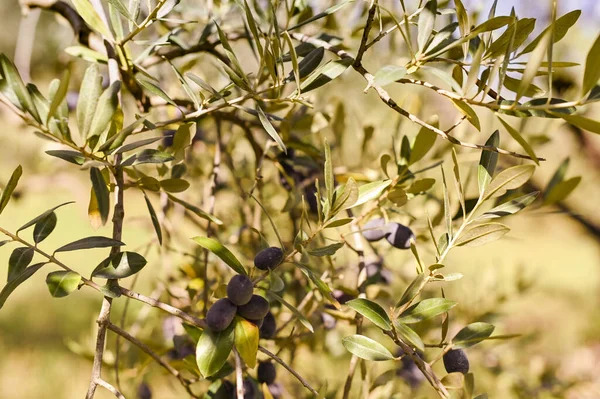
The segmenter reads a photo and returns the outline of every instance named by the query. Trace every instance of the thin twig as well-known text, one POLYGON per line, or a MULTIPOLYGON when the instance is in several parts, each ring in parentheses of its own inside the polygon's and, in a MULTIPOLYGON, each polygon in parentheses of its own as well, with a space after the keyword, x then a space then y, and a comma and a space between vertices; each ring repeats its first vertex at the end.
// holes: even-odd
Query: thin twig
POLYGON ((116 388, 112 385, 106 381, 100 378, 95 381, 95 384, 103 387, 113 394, 114 395, 119 399, 126 399, 126 397, 116 388))
MULTIPOLYGON (((213 167, 208 188, 208 214, 214 214, 215 204, 215 198, 217 185, 220 171, 221 159, 221 121, 216 118, 216 133, 215 152, 213 162, 213 167)), ((204 282, 202 291, 203 309, 203 316, 206 316, 208 305, 210 284, 208 284, 208 268, 209 250, 205 248, 203 251, 204 267, 202 273, 202 278, 204 282)), ((209 219, 206 231, 206 236, 210 238, 213 233, 212 223, 209 219)))
POLYGON ((279 357, 263 347, 259 345, 258 349, 265 354, 274 360, 278 363, 294 376, 299 382, 313 394, 318 396, 319 394, 309 383, 292 368, 288 365, 279 357))
POLYGON ((236 386, 236 395, 237 399, 244 399, 244 395, 243 376, 242 364, 240 356, 236 348, 234 346, 233 351, 235 359, 235 364, 236 386))
POLYGON ((95 353, 93 363, 91 379, 86 396, 86 399, 93 399, 97 387, 100 381, 102 381, 101 376, 102 361, 103 357, 106 337, 106 330, 107 326, 110 322, 110 315, 112 299, 108 297, 103 297, 102 306, 99 315, 97 319, 98 329, 96 340, 95 353))

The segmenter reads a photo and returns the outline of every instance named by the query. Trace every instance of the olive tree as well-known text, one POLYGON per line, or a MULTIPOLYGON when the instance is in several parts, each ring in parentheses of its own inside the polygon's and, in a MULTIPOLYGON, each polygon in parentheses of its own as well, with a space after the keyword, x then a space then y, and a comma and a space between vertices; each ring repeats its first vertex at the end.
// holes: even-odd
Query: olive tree
MULTIPOLYGON (((0 308, 15 289, 43 267, 50 294, 57 299, 90 288, 103 298, 97 317, 96 343, 87 398, 93 398, 99 385, 121 399, 140 385, 120 383, 118 360, 114 379, 102 365, 108 333, 119 335, 115 352, 139 348, 183 386, 190 397, 279 398, 285 391, 294 397, 392 396, 398 380, 427 382, 439 397, 487 397, 474 388, 475 376, 469 372, 468 352, 479 342, 513 337, 496 333, 489 320, 458 320, 452 315, 461 305, 444 294, 445 284, 460 284, 461 273, 445 272, 449 253, 459 247, 479 246, 503 237, 511 229, 499 220, 533 207, 551 206, 567 197, 581 178, 566 176, 568 161, 559 168, 542 193, 528 190, 528 180, 544 160, 517 123, 528 118, 552 118, 600 134, 600 122, 585 116, 585 105, 600 100, 600 37, 589 52, 579 87, 560 99, 552 84, 554 71, 577 64, 556 58, 553 49, 580 17, 580 10, 557 16, 555 0, 548 26, 534 36, 535 19, 495 14, 495 4, 485 19, 468 13, 461 0, 320 2, 239 0, 234 1, 122 0, 21 0, 24 11, 39 8, 68 20, 77 42, 64 50, 77 66, 86 65, 82 79, 71 79, 69 70, 45 87, 25 82, 8 56, 0 55, 1 99, 39 138, 59 143, 63 149, 45 151, 58 162, 70 162, 72 173, 89 175, 89 223, 96 227, 112 224, 112 237, 88 236, 56 248, 44 248, 44 240, 55 231, 63 204, 56 204, 13 232, 0 226, 6 245, 12 244, 7 283, 0 295, 0 308), (141 194, 155 237, 148 246, 169 257, 184 247, 189 260, 149 297, 126 286, 130 278, 144 272, 145 255, 122 249, 129 237, 124 198, 132 193, 141 194), (300 347, 310 348, 313 363, 333 354, 318 349, 323 330, 350 331, 340 342, 349 353, 345 381, 307 380, 293 364, 293 355, 300 347), (185 334, 176 335, 171 347, 136 336, 143 319, 115 321, 110 312, 115 301, 137 301, 179 320, 185 334), (350 98, 368 107, 384 105, 391 118, 398 117, 398 129, 387 135, 386 150, 375 155, 366 150, 376 126, 353 127, 343 100, 350 98), (61 260, 60 253, 106 247, 107 257, 87 277, 61 260), (419 88, 409 99, 439 97, 434 106, 443 117, 412 110, 411 102, 394 100, 393 87, 419 88), (397 290, 381 295, 393 268, 386 261, 404 250, 400 266, 410 278, 397 290), (179 235, 172 219, 184 222, 198 232, 192 240, 179 235), (390 374, 374 375, 370 362, 397 362, 390 374), (334 87, 345 97, 336 104, 324 102, 328 87, 334 87), (354 77, 363 78, 366 96, 343 83, 354 77), (345 167, 340 152, 349 145, 358 160, 345 167), (492 118, 498 130, 483 133, 482 118, 492 118), (394 64, 378 66, 386 50, 395 56, 394 64), (185 287, 185 295, 169 295, 170 286, 185 287), (284 192, 287 202, 273 201, 284 192)), ((0 200, 0 213, 19 219, 7 206, 23 172, 19 165, 6 184, 0 200)), ((141 384, 138 396, 150 397, 149 387, 141 384)))

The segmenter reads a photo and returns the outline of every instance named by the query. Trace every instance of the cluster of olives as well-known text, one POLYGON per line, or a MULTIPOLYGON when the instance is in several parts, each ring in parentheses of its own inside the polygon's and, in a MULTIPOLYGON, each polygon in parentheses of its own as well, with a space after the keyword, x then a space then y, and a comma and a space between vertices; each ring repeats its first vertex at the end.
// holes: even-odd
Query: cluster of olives
POLYGON ((370 220, 364 225, 362 234, 365 239, 370 242, 378 241, 384 238, 394 247, 400 249, 409 249, 412 241, 416 238, 411 229, 406 226, 395 222, 386 223, 384 218, 376 218, 370 220))
MULTIPOLYGON (((206 317, 206 322, 209 329, 215 332, 219 332, 228 328, 234 320, 236 314, 253 323, 259 327, 264 333, 263 337, 267 338, 271 338, 275 331, 275 320, 273 316, 269 311, 270 307, 269 303, 264 297, 253 294, 253 282, 247 275, 236 275, 229 282, 227 286, 227 297, 217 300, 208 311, 206 317)), ((254 259, 254 263, 257 268, 263 270, 271 270, 281 264, 284 258, 284 253, 279 247, 270 247, 259 252, 254 259)))

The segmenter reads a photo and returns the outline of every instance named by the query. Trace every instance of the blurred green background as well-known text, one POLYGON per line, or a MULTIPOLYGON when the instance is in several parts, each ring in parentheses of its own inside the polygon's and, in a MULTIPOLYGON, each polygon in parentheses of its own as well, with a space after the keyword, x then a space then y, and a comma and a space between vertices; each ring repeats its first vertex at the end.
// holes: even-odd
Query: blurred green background
MULTIPOLYGON (((451 271, 460 271, 466 277, 446 287, 446 296, 458 301, 464 315, 483 315, 489 312, 498 313, 498 334, 523 334, 518 340, 486 342, 472 354, 471 362, 476 376, 478 391, 487 390, 491 398, 555 398, 553 384, 567 386, 568 399, 600 398, 600 235, 591 233, 590 228, 600 226, 600 137, 581 131, 585 141, 564 123, 537 119, 528 121, 521 127, 528 136, 547 135, 553 140, 537 147, 537 152, 548 159, 533 176, 535 184, 543 188, 559 164, 567 157, 572 158, 568 176, 583 175, 582 183, 566 203, 571 215, 562 210, 529 212, 506 222, 513 229, 508 238, 481 248, 454 250, 446 263, 451 271)), ((40 272, 12 295, 0 313, 0 399, 82 398, 87 388, 92 363, 86 356, 91 353, 100 298, 87 289, 62 299, 51 299, 44 282, 45 274, 40 272)), ((73 166, 45 155, 43 151, 56 148, 55 144, 39 139, 4 107, 0 107, 0 181, 5 182, 16 165, 22 164, 25 172, 20 185, 20 198, 11 203, 0 219, 0 226, 12 231, 49 207, 74 199, 77 203, 60 209, 57 232, 42 244, 49 249, 88 235, 110 235, 109 228, 93 231, 86 219, 89 185, 86 173, 74 173, 73 166)), ((362 135, 362 125, 375 125, 375 136, 368 150, 375 155, 388 148, 390 131, 396 131, 397 120, 373 94, 362 95, 363 81, 349 73, 343 79, 318 92, 317 104, 325 105, 343 98, 347 107, 349 135, 362 135)), ((40 84, 60 75, 71 58, 60 50, 73 43, 72 31, 64 22, 47 13, 41 13, 31 64, 31 79, 40 84)), ((561 13, 579 7, 587 7, 584 15, 555 50, 555 59, 582 62, 598 31, 600 19, 596 2, 564 2, 560 6, 561 13)), ((153 238, 153 231, 140 197, 132 196, 126 201, 127 225, 124 238, 130 249, 140 246, 153 238)), ((0 51, 13 58, 21 19, 17 0, 5 0, 0 3, 1 28, 0 51)), ((403 87, 389 90, 399 103, 427 115, 428 109, 441 115, 444 124, 443 108, 451 106, 423 91, 403 87)), ((325 374, 331 386, 344 378, 346 367, 340 366, 339 376, 328 361, 313 365, 304 364, 301 359, 310 354, 300 352, 298 356, 299 372, 311 381, 320 381, 325 374)), ((548 18, 548 2, 500 1, 504 13, 514 4, 520 17, 540 16, 535 32, 542 30, 548 18)), ((148 255, 149 262, 135 289, 149 296, 155 283, 165 277, 165 270, 155 250, 148 255)), ((105 250, 66 253, 60 258, 86 276, 104 258, 105 250)), ((148 380, 157 399, 185 397, 177 386, 154 365, 150 365, 151 376, 148 380)), ((373 69, 393 62, 399 56, 382 50, 378 59, 369 58, 366 62, 373 69)), ((349 168, 356 166, 355 143, 346 143, 342 159, 349 168)), ((565 80, 579 81, 583 70, 578 67, 559 72, 565 80)), ((0 248, 0 275, 4 275, 12 245, 0 248)), ((498 124, 492 118, 482 116, 482 132, 491 132, 498 124)), ((401 126, 403 134, 415 134, 416 128, 405 121, 401 126)), ((476 162, 479 154, 466 152, 460 162, 476 162)), ((487 2, 471 1, 475 9, 487 10, 487 2)), ((181 237, 192 237, 194 230, 190 227, 178 232, 181 237)), ((404 283, 398 278, 392 292, 400 293, 404 283)), ((588 116, 598 119, 600 108, 593 106, 588 116)), ((390 263, 392 271, 400 277, 406 272, 390 263)), ((429 397, 433 392, 427 388, 414 395, 429 397)), ((112 397, 100 389, 95 397, 100 399, 112 397)), ((336 333, 325 341, 335 349, 336 333)), ((471 141, 483 142, 484 138, 471 132, 471 141)), ((116 301, 118 319, 123 301, 116 301)), ((228 210, 217 204, 217 215, 228 210)), ((398 255, 401 266, 409 255, 398 255)), ((377 169, 377 157, 373 155, 373 169, 377 169)), ((150 316, 146 333, 152 332, 150 316)), ((339 357, 347 362, 347 353, 339 357)), ((267 167, 266 174, 276 173, 267 167)))

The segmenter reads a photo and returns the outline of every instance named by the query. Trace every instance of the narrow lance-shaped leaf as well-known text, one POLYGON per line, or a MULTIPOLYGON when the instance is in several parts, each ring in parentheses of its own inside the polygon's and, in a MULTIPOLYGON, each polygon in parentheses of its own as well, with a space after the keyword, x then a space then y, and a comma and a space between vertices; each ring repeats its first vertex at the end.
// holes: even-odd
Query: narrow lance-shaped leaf
POLYGON ((456 240, 455 245, 458 246, 474 246, 472 247, 483 245, 496 240, 500 238, 510 231, 508 227, 499 223, 487 223, 473 227, 465 232, 456 240))
POLYGON ((257 105, 256 110, 258 114, 259 119, 265 130, 273 140, 277 143, 281 150, 287 153, 286 147, 281 138, 265 114, 261 107, 257 105))
POLYGON ((351 353, 362 359, 374 361, 385 361, 395 359, 388 349, 378 342, 365 336, 356 334, 345 338, 342 341, 343 346, 351 353))
POLYGON ((333 296, 332 290, 327 283, 326 283, 307 266, 301 263, 296 262, 295 264, 311 281, 317 288, 322 295, 337 309, 341 309, 341 306, 337 300, 333 296))
POLYGON ((454 348, 466 348, 474 345, 486 339, 491 335, 495 328, 494 326, 488 323, 482 322, 477 322, 468 325, 459 331, 456 335, 452 340, 454 348))
POLYGON ((7 281, 10 282, 18 277, 26 268, 31 262, 33 258, 34 254, 34 247, 20 247, 15 249, 14 249, 10 256, 9 260, 8 269, 8 276, 7 281))
POLYGON ((214 216, 204 211, 198 207, 178 198, 171 195, 172 194, 167 194, 168 198, 172 201, 182 206, 186 209, 193 213, 202 218, 210 221, 218 225, 222 225, 224 223, 219 219, 214 216))
POLYGON ((579 115, 570 115, 562 113, 558 115, 569 123, 582 129, 593 133, 600 134, 600 121, 587 118, 583 116, 579 115))
POLYGON ((419 14, 418 23, 417 22, 418 30, 418 34, 417 39, 419 52, 423 53, 426 45, 432 33, 436 18, 437 6, 437 0, 431 0, 426 3, 424 7, 419 14))
POLYGON ((540 192, 536 191, 513 199, 509 201, 497 206, 481 215, 478 219, 484 219, 497 218, 511 215, 516 213, 520 211, 535 201, 539 193, 540 192))
POLYGON ((146 265, 147 261, 143 256, 133 252, 121 252, 107 258, 96 267, 92 273, 92 277, 97 277, 109 279, 119 279, 128 277, 137 273, 146 265))
POLYGON ((428 281, 428 276, 424 273, 419 273, 416 277, 407 288, 403 294, 401 298, 396 305, 396 309, 400 307, 407 303, 411 302, 422 289, 428 281))
POLYGON ((73 201, 69 201, 54 207, 50 209, 39 215, 19 228, 17 231, 17 233, 27 228, 36 224, 36 223, 44 218, 57 209, 65 205, 70 204, 75 202, 73 201))
POLYGON ((140 85, 151 93, 163 99, 164 101, 178 109, 179 109, 178 105, 173 101, 165 91, 156 84, 148 80, 140 79, 136 79, 140 85))
POLYGON ((515 101, 518 101, 519 99, 529 87, 537 73, 547 51, 547 47, 551 45, 550 40, 550 33, 547 33, 539 42, 529 58, 518 89, 515 101))
POLYGON ((333 204, 334 182, 333 165, 332 163, 331 150, 326 140, 324 145, 325 151, 324 177, 325 181, 326 191, 327 200, 329 205, 330 210, 333 204))
MULTIPOLYGON (((298 64, 299 75, 300 79, 303 79, 311 73, 318 67, 322 60, 324 56, 324 51, 325 51, 323 47, 317 47, 305 56, 298 64)), ((295 72, 291 72, 288 78, 290 80, 296 76, 292 76, 295 72)))
POLYGON ((90 176, 94 193, 97 201, 99 211, 103 226, 107 222, 110 209, 110 201, 109 192, 103 176, 100 170, 93 166, 90 170, 90 176))
POLYGON ((359 187, 359 195, 357 200, 351 208, 361 205, 374 199, 378 198, 385 189, 391 184, 391 180, 385 180, 383 181, 378 181, 365 184, 359 187))
POLYGON ((432 298, 423 300, 413 305, 407 309, 399 316, 398 321, 407 324, 417 323, 429 319, 446 312, 458 304, 453 301, 442 298, 432 298))
POLYGON ((553 37, 553 42, 555 43, 561 40, 565 36, 569 29, 571 27, 576 23, 579 18, 581 14, 581 10, 574 10, 557 19, 554 23, 554 27, 550 26, 545 29, 544 31, 525 47, 525 48, 519 55, 525 54, 530 52, 534 50, 537 45, 544 35, 552 29, 554 30, 553 37))
POLYGON ((115 81, 101 94, 98 100, 97 105, 92 118, 88 134, 86 138, 87 139, 100 135, 108 129, 118 106, 118 95, 121 85, 121 81, 115 81))
MULTIPOLYGON (((428 153, 435 143, 436 137, 437 139, 437 134, 425 127, 422 127, 416 137, 411 150, 409 162, 409 166, 420 160, 428 153)), ((428 120, 429 124, 435 127, 439 125, 437 116, 432 117, 434 118, 428 120)))
POLYGON ((501 118, 497 116, 499 120, 515 141, 517 141, 530 157, 539 165, 539 161, 534 151, 530 145, 522 136, 518 131, 501 118))
POLYGON ((123 242, 106 237, 100 236, 92 236, 77 240, 59 248, 54 252, 64 252, 87 249, 98 248, 105 248, 110 247, 121 246, 125 245, 123 242))
POLYGON ((94 63, 87 69, 84 75, 80 89, 76 110, 77 121, 79 132, 82 137, 88 137, 90 126, 96 110, 98 100, 102 92, 102 77, 99 72, 98 65, 94 63))
POLYGON ((2 86, 4 86, 3 91, 6 95, 11 97, 16 96, 17 103, 14 105, 23 110, 29 112, 36 121, 42 123, 32 98, 23 81, 15 65, 10 61, 6 55, 0 53, 0 66, 2 70, 2 76, 4 79, 0 80, 2 86), (5 92, 7 90, 10 92, 5 92))
POLYGON ((57 222, 57 217, 55 213, 51 211, 51 213, 39 221, 35 224, 34 231, 33 235, 34 241, 37 244, 41 242, 45 239, 52 233, 56 226, 57 222))
POLYGON ((6 284, 0 293, 0 309, 3 307, 7 299, 10 295, 17 287, 28 279, 36 272, 47 263, 43 262, 32 265, 28 267, 6 284))
POLYGON ((78 13, 89 26, 93 29, 100 33, 106 38, 113 41, 113 37, 108 28, 94 9, 91 3, 87 0, 72 0, 73 4, 75 7, 78 13))
POLYGON ((418 350, 422 352, 425 350, 424 344, 421 339, 419 335, 412 329, 405 324, 395 321, 394 326, 396 331, 402 340, 408 343, 413 347, 418 350))
POLYGON ((197 236, 191 239, 204 248, 208 249, 216 255, 235 271, 235 272, 239 274, 248 275, 246 270, 232 252, 216 240, 206 237, 197 236))
POLYGON ((381 68, 374 76, 374 85, 382 87, 397 81, 401 79, 406 75, 407 71, 405 67, 394 65, 388 65, 381 68))
POLYGON ((378 327, 386 331, 390 331, 392 327, 389 317, 385 311, 381 306, 374 302, 364 298, 357 298, 346 303, 348 306, 372 322, 378 327))
POLYGON ((69 85, 70 77, 70 73, 68 69, 67 69, 64 74, 57 91, 55 94, 49 107, 46 123, 53 117, 56 116, 57 111, 62 103, 66 97, 69 85))
MULTIPOLYGON (((491 151, 482 151, 482 152, 478 167, 478 178, 479 194, 481 196, 491 181, 497 164, 498 154, 491 151)), ((497 129, 484 144, 488 146, 498 147, 499 143, 499 132, 497 129)))
POLYGON ((0 197, 0 214, 4 209, 10 200, 11 196, 15 189, 22 174, 22 167, 19 165, 13 172, 9 180, 0 197))
POLYGON ((544 205, 551 205, 559 202, 563 200, 569 196, 574 189, 578 186, 581 181, 581 177, 577 176, 560 182, 553 187, 551 191, 546 193, 544 200, 544 205))
POLYGON ((44 152, 51 156, 59 158, 73 164, 78 165, 82 165, 85 161, 85 157, 81 153, 77 151, 65 150, 49 150, 44 152))
MULTIPOLYGON (((340 76, 352 64, 353 60, 352 58, 342 58, 344 59, 329 62, 318 68, 306 78, 306 80, 302 82, 301 89, 303 93, 313 90, 326 84, 340 76)), ((292 93, 292 95, 296 95, 296 93, 292 93)))
POLYGON ((200 372, 203 377, 207 378, 217 373, 224 365, 233 348, 234 342, 234 328, 233 324, 222 332, 214 332, 209 329, 204 330, 198 341, 196 349, 196 361, 200 372))
POLYGON ((508 190, 515 189, 526 183, 535 171, 535 165, 516 165, 518 166, 511 167, 501 172, 496 176, 494 178, 484 192, 482 199, 485 200, 495 196, 503 195, 508 190))
POLYGON ((68 295, 72 292, 76 290, 81 282, 81 276, 77 273, 70 271, 56 271, 48 274, 46 279, 46 283, 49 291, 52 296, 56 298, 64 297, 68 295))
POLYGON ((594 43, 588 53, 586 60, 584 75, 582 85, 582 91, 583 95, 587 94, 596 84, 600 78, 600 34, 596 39, 594 43))
POLYGON ((314 329, 310 322, 306 318, 298 309, 283 299, 283 298, 271 291, 269 291, 268 296, 276 300, 289 309, 295 316, 301 324, 305 327, 312 333, 314 333, 314 329))
POLYGON ((160 245, 162 245, 162 232, 159 220, 153 207, 152 204, 147 196, 144 191, 144 197, 151 219, 152 223, 158 239, 160 245))
POLYGON ((238 316, 234 319, 235 329, 234 345, 241 357, 249 368, 255 368, 259 341, 259 330, 256 325, 238 316))

